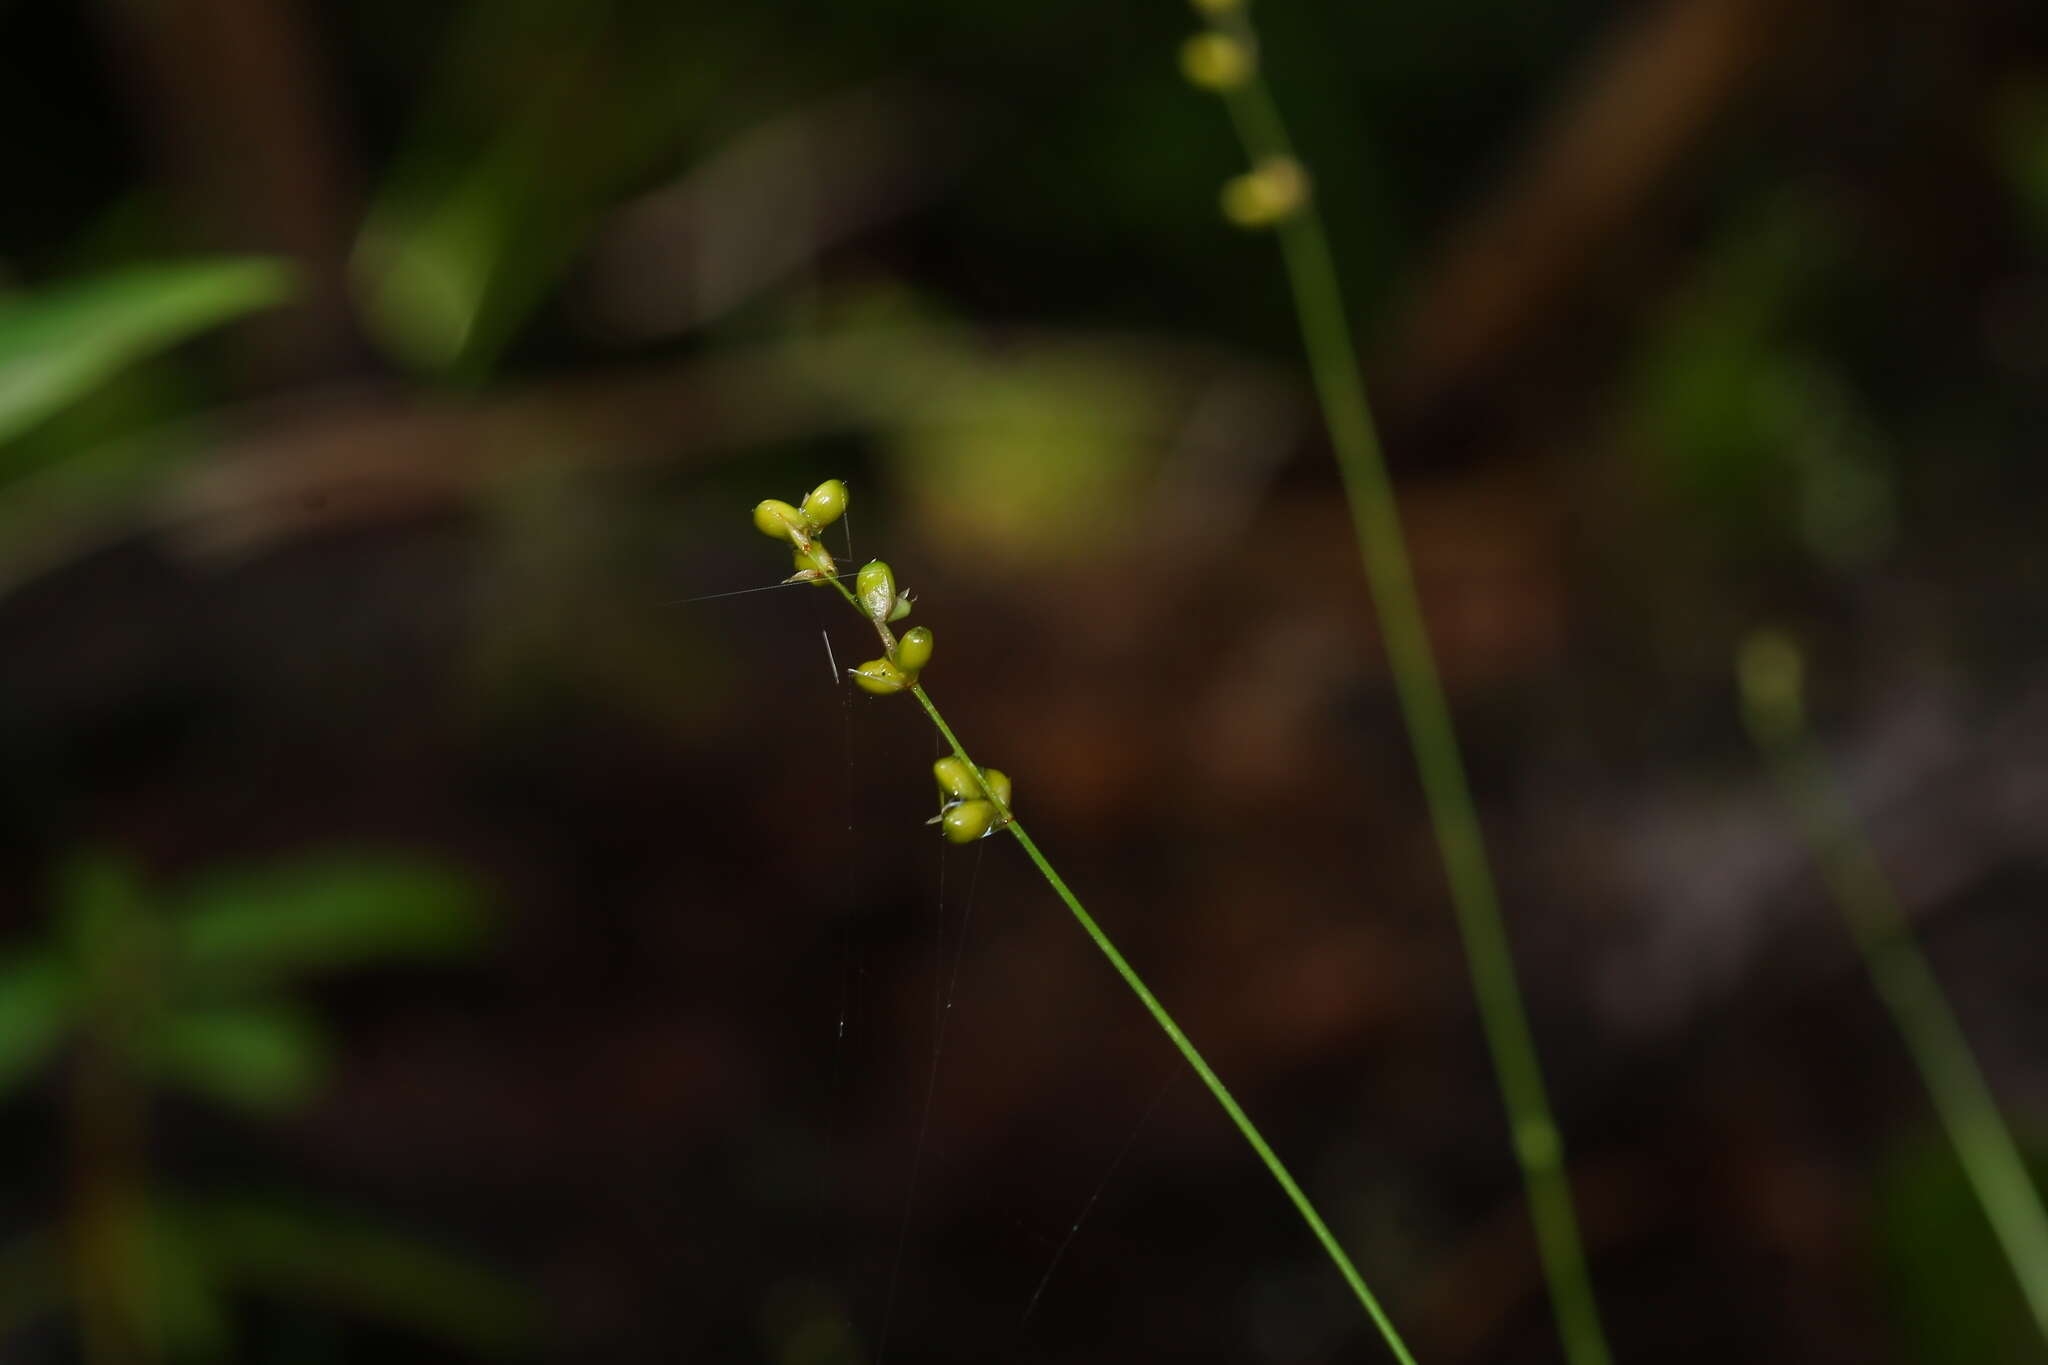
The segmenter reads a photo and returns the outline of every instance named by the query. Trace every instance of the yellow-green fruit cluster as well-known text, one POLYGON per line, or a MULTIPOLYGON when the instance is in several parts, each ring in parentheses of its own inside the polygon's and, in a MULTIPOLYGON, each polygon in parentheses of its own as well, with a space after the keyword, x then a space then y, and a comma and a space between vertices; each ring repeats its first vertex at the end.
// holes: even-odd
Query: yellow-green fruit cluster
POLYGON ((776 499, 763 500, 753 508, 754 525, 763 533, 775 539, 788 541, 794 548, 796 570, 807 575, 831 575, 836 568, 832 557, 815 539, 819 532, 840 518, 846 510, 848 493, 843 480, 830 479, 817 486, 806 495, 800 508, 776 499))
POLYGON ((929 662, 933 652, 934 641, 932 633, 928 628, 920 626, 905 632, 900 638, 891 656, 896 665, 914 678, 929 662))
POLYGON ((885 657, 868 661, 849 671, 855 682, 863 690, 874 695, 887 695, 907 690, 915 681, 906 675, 889 659, 885 657))
POLYGON ((799 511, 788 503, 777 499, 768 499, 756 504, 753 513, 754 523, 759 530, 773 538, 797 541, 808 540, 813 529, 799 511))
POLYGON ((999 769, 985 768, 978 778, 972 766, 954 755, 935 761, 934 772, 943 804, 938 821, 946 838, 951 842, 964 844, 983 837, 1008 822, 1012 788, 1010 779, 999 769))
POLYGON ((810 491, 803 501, 801 512, 814 529, 820 529, 840 519, 846 510, 848 491, 844 482, 836 478, 827 480, 810 491))
POLYGON ((898 592, 890 565, 874 559, 864 566, 857 575, 855 595, 863 611, 878 625, 899 621, 911 613, 912 599, 906 592, 898 592))
POLYGON ((874 695, 885 695, 906 690, 916 685, 920 673, 930 660, 933 650, 933 634, 927 627, 917 627, 905 633, 885 657, 867 661, 851 671, 857 685, 874 695))

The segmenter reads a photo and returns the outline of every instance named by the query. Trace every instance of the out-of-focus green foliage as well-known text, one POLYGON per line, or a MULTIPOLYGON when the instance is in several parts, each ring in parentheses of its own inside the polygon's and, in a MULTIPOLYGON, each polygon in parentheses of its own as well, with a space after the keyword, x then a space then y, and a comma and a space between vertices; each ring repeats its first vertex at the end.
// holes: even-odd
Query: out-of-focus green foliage
POLYGON ((1993 133, 1993 151, 2014 191, 2028 209, 2030 226, 2039 237, 2048 238, 2048 85, 2026 84, 2009 91, 2000 103, 1993 133))
POLYGON ((0 441, 5 441, 59 409, 87 395, 123 367, 148 354, 235 317, 283 302, 292 293, 291 275, 284 265, 267 259, 228 259, 120 269, 27 297, 0 300, 0 441))
POLYGON ((896 356, 894 422, 885 430, 890 451, 902 466, 903 483, 927 502, 935 526, 960 528, 965 539, 989 551, 1039 555, 1068 546, 1100 543, 1122 523, 1172 418, 1171 395, 1161 376, 1108 347, 1051 344, 992 360, 934 338, 905 338, 896 356))
MULTIPOLYGON (((1937 1133, 1900 1143, 1881 1169, 1877 1186, 1877 1252, 1887 1288, 1885 1304, 1911 1359, 1928 1363, 1969 1361, 1976 1365, 2016 1365, 2039 1360, 2040 1341, 2013 1273, 1950 1143, 1937 1133)), ((2048 1178, 2048 1159, 2032 1152, 2028 1162, 2037 1185, 2048 1178)))
POLYGON ((962 330, 932 315, 899 291, 873 291, 846 302, 840 327, 796 353, 803 376, 842 403, 853 421, 874 432, 901 485, 922 502, 918 518, 935 540, 973 550, 975 557, 999 563, 1098 544, 1127 519, 1190 397, 1189 386, 1142 349, 1108 340, 1054 335, 1015 339, 998 353, 983 350, 962 330))
POLYGON ((150 1049, 153 1070, 165 1079, 232 1106, 258 1112, 287 1111, 312 1099, 325 1075, 327 1049, 317 1024, 306 1012, 284 1001, 249 1004, 195 1004, 176 1009, 163 1021, 150 1049))
POLYGON ((210 1276, 296 1301, 320 1303, 367 1318, 403 1325, 439 1341, 493 1355, 524 1354, 536 1346, 536 1316, 528 1296, 465 1258, 355 1216, 291 1203, 212 1202, 179 1210, 188 1239, 210 1276))
MULTIPOLYGON (((454 869, 416 858, 352 852, 212 872, 167 895, 156 895, 123 860, 98 854, 77 857, 62 871, 52 939, 0 962, 0 1092, 20 1084, 68 1038, 77 1041, 70 1142, 81 1151, 130 1148, 138 1141, 146 1088, 173 1086, 263 1117, 284 1113, 313 1099, 326 1076, 329 1046, 316 1017, 282 991, 307 974, 462 953, 480 942, 485 923, 475 884, 454 869)), ((232 1340, 229 1297, 245 1289, 317 1300, 476 1350, 511 1351, 532 1339, 532 1316, 517 1293, 492 1273, 370 1225, 299 1214, 282 1205, 173 1199, 111 1184, 92 1195, 89 1227, 96 1253, 74 1265, 57 1256, 54 1238, 27 1238, 0 1256, 0 1334, 75 1299, 84 1313, 115 1314, 131 1332, 179 1358, 221 1358, 232 1340)), ((140 1169, 106 1172, 86 1162, 83 1183, 140 1178, 140 1169)))
POLYGON ((1860 407, 1853 387, 1802 330, 1801 318, 1843 272, 1844 243, 1834 218, 1813 202, 1796 197, 1776 201, 1730 228, 1652 338, 1638 373, 1635 403, 1638 421, 1673 480, 1732 540, 1790 541, 1830 568, 1853 568, 1871 561, 1889 545, 1893 530, 1893 491, 1869 417, 1860 407))
POLYGON ((561 0, 509 0, 467 7, 446 48, 432 101, 419 112, 359 234, 352 264, 367 327, 395 358, 421 373, 473 382, 489 375, 500 354, 575 257, 601 213, 633 183, 672 162, 681 135, 712 94, 729 45, 758 33, 713 12, 594 7, 561 0))
POLYGON ((472 948, 481 940, 484 922, 472 883, 439 863, 364 855, 325 855, 266 866, 224 870, 203 876, 175 898, 173 910, 179 969, 211 984, 227 986, 273 986, 301 973, 352 967, 379 960, 448 956, 472 948))
POLYGON ((74 970, 55 953, 37 950, 0 963, 0 1095, 4 1093, 45 1060, 73 1021, 77 996, 74 970))
POLYGON ((132 1235, 137 1262, 130 1273, 144 1290, 149 1335, 174 1359, 224 1359, 230 1354, 232 1331, 227 1294, 232 1287, 215 1274, 183 1220, 160 1202, 137 1208, 132 1235))

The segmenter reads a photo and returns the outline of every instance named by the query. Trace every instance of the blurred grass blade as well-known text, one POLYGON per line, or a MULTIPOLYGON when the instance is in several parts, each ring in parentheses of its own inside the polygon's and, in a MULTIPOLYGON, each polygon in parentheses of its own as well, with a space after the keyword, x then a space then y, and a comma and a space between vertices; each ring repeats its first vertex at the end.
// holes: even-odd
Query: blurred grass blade
MULTIPOLYGON (((2040 1359, 2039 1336, 2025 1298, 2009 1270, 2006 1253, 1954 1145, 1930 1131, 1901 1143, 1883 1160, 1876 1183, 1873 1225, 1884 1279, 1883 1307, 1903 1359, 1930 1364, 1949 1361, 2012 1362, 2040 1359)), ((2048 1176, 2048 1164, 2038 1152, 2026 1154, 2036 1182, 2048 1176)))
POLYGON ((455 869, 424 860, 363 855, 322 857, 218 873, 194 883, 181 897, 175 935, 180 964, 186 970, 225 984, 265 983, 300 973, 349 967, 388 958, 440 957, 463 951, 481 940, 484 922, 475 884, 455 869))
POLYGON ((280 262, 259 258, 238 258, 124 269, 31 296, 0 301, 0 442, 87 394, 122 367, 193 334, 243 314, 280 303, 291 294, 291 272, 280 262))
MULTIPOLYGON (((1363 369, 1328 233, 1268 84, 1256 66, 1221 92, 1255 177, 1287 167, 1296 201, 1281 204, 1269 224, 1275 231, 1314 385, 1337 464, 1392 680, 1434 832, 1483 1032, 1510 1127, 1511 1149, 1522 1171, 1527 1208, 1561 1343, 1569 1365, 1608 1365, 1612 1361, 1575 1206, 1562 1135, 1554 1116, 1470 780, 1424 612, 1394 487, 1363 380, 1363 369)), ((1258 39, 1242 8, 1234 4, 1204 8, 1212 35, 1256 53, 1258 39)), ((1225 212, 1248 228, 1257 224, 1225 204, 1225 212)))
POLYGON ((248 1203, 194 1207, 188 1214, 191 1238, 223 1282, 250 1289, 271 1291, 298 1301, 319 1301, 364 1318, 409 1329, 451 1345, 490 1355, 527 1354, 539 1343, 533 1295, 494 1270, 389 1229, 372 1226, 356 1218, 293 1208, 248 1203))
POLYGON ((1806 724, 1803 691, 1804 660, 1795 640, 1775 630, 1758 630, 1743 643, 1736 663, 1745 720, 1794 814, 1857 946, 1879 999, 1889 1012, 2034 1317, 2038 1335, 2048 1342, 2048 1208, 1943 987, 1919 945, 1899 895, 1806 724))
POLYGON ((0 964, 0 1096, 27 1077, 51 1052, 75 1017, 78 996, 75 973, 53 953, 35 952, 0 964))
POLYGON ((187 1007, 173 1013, 152 1041, 152 1061, 161 1078, 232 1106, 266 1115, 293 1109, 313 1097, 326 1072, 327 1049, 319 1027, 306 1012, 287 1003, 267 1002, 247 1005, 187 1007))

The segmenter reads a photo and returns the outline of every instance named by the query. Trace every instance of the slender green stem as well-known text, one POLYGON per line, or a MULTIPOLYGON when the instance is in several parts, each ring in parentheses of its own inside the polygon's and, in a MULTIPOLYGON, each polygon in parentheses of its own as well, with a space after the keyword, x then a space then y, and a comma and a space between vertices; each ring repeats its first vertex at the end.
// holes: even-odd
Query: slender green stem
POLYGON ((1413 1359, 1384 1310, 1302 1188, 1218 1075, 1059 876, 1021 824, 1013 821, 1008 828, 1093 942, 1141 1002, 1217 1100, 1293 1204, 1400 1361, 1413 1365, 1413 1359))
POLYGON ((2048 1212, 1935 974, 1917 945, 1891 883, 1832 780, 1822 757, 1802 732, 1773 731, 1752 719, 1752 730, 1812 846, 1829 889, 1842 912, 1874 984, 1919 1071, 1940 1120, 2016 1278, 2040 1333, 2048 1340, 2048 1212))
MULTIPOLYGON (((1316 389, 1330 435, 1403 716, 1437 838, 1479 1012, 1509 1121, 1541 1259, 1566 1354, 1572 1365, 1605 1365, 1610 1360, 1571 1195, 1560 1137, 1552 1114, 1452 719, 1433 655, 1388 471, 1370 409, 1329 241, 1312 197, 1275 228, 1316 389)), ((1253 166, 1293 155, 1285 126, 1263 78, 1255 74, 1224 97, 1241 142, 1253 166)), ((1218 28, 1257 50, 1248 20, 1240 9, 1219 17, 1218 28)))
MULTIPOLYGON (((1399 1360, 1414 1365, 1414 1359, 1395 1327, 1328 1226, 1294 1177, 1216 1072, 1046 858, 1021 823, 1011 818, 1006 826, 1082 928, 1206 1086, 1281 1187, 1399 1360)), ((958 758, 975 766, 921 685, 912 691, 958 758)))
MULTIPOLYGON (((1416 1365, 1413 1357, 1394 1325, 1306 1193, 1213 1068, 1066 883, 1000 797, 985 787, 986 795, 997 808, 1006 827, 1078 923, 1209 1090, 1288 1197, 1402 1365, 1416 1365)), ((923 686, 914 684, 910 690, 954 755, 980 776, 983 770, 973 761, 923 686)), ((872 620, 838 576, 830 580, 849 604, 875 627, 886 648, 893 643, 893 635, 882 622, 872 620)))

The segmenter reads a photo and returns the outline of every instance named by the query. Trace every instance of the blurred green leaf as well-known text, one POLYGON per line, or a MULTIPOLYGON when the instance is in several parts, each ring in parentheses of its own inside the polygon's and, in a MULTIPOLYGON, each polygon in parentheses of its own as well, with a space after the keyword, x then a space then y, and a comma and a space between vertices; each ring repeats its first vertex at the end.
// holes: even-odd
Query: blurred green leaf
POLYGON ((164 1355, 180 1360, 226 1360, 232 1335, 217 1268, 204 1254, 198 1238, 173 1206, 157 1205, 149 1208, 139 1247, 145 1277, 136 1285, 140 1297, 135 1307, 164 1355))
POLYGON ((490 1354, 530 1353, 540 1342, 533 1295, 497 1272, 458 1255, 423 1244, 402 1233, 373 1226, 351 1216, 249 1203, 193 1206, 186 1217, 194 1245, 223 1283, 281 1293, 299 1301, 319 1301, 366 1318, 405 1327, 449 1344, 490 1354))
POLYGON ((513 216, 495 196, 498 185, 480 168, 444 187, 446 196, 426 205, 383 206, 367 223, 355 257, 365 316, 372 334, 398 359, 415 369, 432 372, 454 369, 474 342, 507 248, 513 216))
POLYGON ((89 962, 101 956, 106 944, 131 942, 137 923, 146 916, 145 893, 134 867, 117 855, 90 848, 73 854, 58 871, 56 892, 62 929, 73 954, 79 962, 89 962))
POLYGON ((307 1012, 282 1002, 228 1006, 182 1007, 165 1020, 153 1041, 151 1060, 163 1078, 233 1106, 267 1114, 288 1110, 312 1098, 326 1073, 327 1050, 321 1030, 307 1012))
POLYGON ((376 192, 353 255, 352 269, 367 332, 397 360, 420 371, 465 384, 484 379, 535 309, 542 304, 617 196, 673 166, 681 136, 725 88, 715 74, 740 59, 732 44, 758 40, 758 22, 657 6, 630 13, 564 0, 471 4, 450 43, 439 99, 416 119, 376 192), (530 72, 514 99, 507 99, 501 72, 530 72))
POLYGON ((1735 218, 1701 260, 1694 281, 1646 342, 1637 380, 1636 403, 1639 420, 1680 482, 1718 513, 1744 524, 1758 517, 1756 503, 1785 476, 1785 449, 1796 438, 1805 374, 1793 333, 1801 301, 1811 296, 1840 255, 1835 223, 1819 205, 1788 195, 1735 218))
POLYGON ((1768 553, 1795 542, 1830 569, 1846 572, 1871 564, 1888 552, 1896 534, 1895 484, 1868 404, 1828 345, 1815 340, 1813 321, 1851 268, 1839 220, 1826 206, 1789 194, 1735 219, 1705 256, 1690 287, 1645 342, 1632 397, 1638 428, 1676 485, 1728 543, 1768 553))
POLYGON ((7 439, 61 407, 79 399, 126 364, 202 330, 248 312, 275 305, 290 296, 291 278, 285 265, 266 259, 230 259, 125 269, 29 297, 0 301, 0 442, 7 439))
POLYGON ((480 940, 484 926, 477 890, 471 879, 442 864, 399 857, 341 855, 219 872, 195 882, 182 896, 175 934, 181 966, 204 977, 229 984, 259 984, 302 972, 343 968, 388 958, 442 957, 468 949, 480 940))
POLYGON ((23 1243, 4 1270, 19 1270, 31 1280, 19 1305, 0 1303, 27 1318, 67 1300, 76 1322, 86 1317, 105 1327, 120 1359, 218 1360, 225 1358, 230 1332, 213 1267, 201 1257, 173 1210, 150 1200, 120 1180, 96 1189, 60 1236, 23 1243))
POLYGON ((107 1040, 127 1047, 145 1037, 164 991, 161 973, 164 927, 135 866, 115 854, 88 849, 73 855, 60 870, 57 885, 60 930, 78 975, 81 1011, 92 1016, 92 1028, 107 1040))
POLYGON ((1027 561, 1100 545, 1127 520, 1164 445, 1185 419, 1185 395, 1175 374, 1141 348, 1060 337, 1019 338, 993 353, 963 330, 919 314, 917 303, 879 291, 849 304, 843 327, 802 353, 803 373, 882 431, 897 480, 920 500, 916 519, 933 539, 949 543, 975 562, 1027 561))
POLYGON ((54 953, 44 951, 17 957, 0 965, 0 1095, 28 1076, 49 1055, 76 1017, 79 994, 74 970, 54 953))
MULTIPOLYGON (((1878 1177, 1876 1233, 1885 1289, 1884 1300, 1909 1359, 1928 1362, 1970 1361, 1980 1365, 2039 1361, 2040 1343, 2022 1292, 1952 1146, 1939 1134, 1927 1134, 1903 1144, 1891 1154, 1878 1177)), ((2030 1151, 2029 1164, 2038 1185, 2048 1175, 2048 1163, 2030 1151)))

